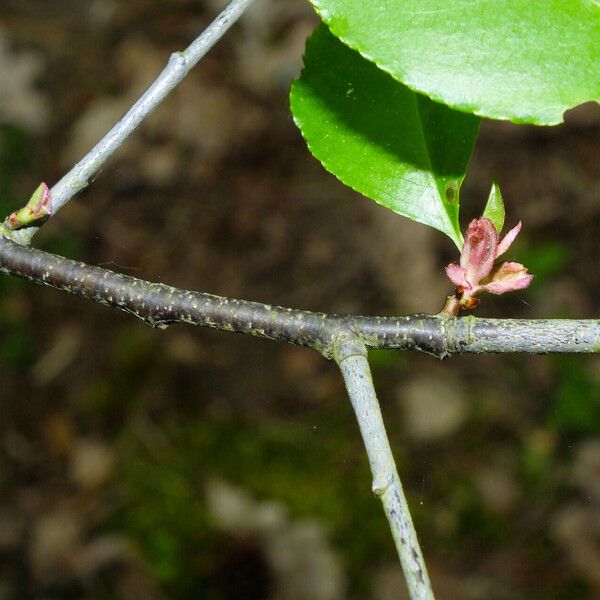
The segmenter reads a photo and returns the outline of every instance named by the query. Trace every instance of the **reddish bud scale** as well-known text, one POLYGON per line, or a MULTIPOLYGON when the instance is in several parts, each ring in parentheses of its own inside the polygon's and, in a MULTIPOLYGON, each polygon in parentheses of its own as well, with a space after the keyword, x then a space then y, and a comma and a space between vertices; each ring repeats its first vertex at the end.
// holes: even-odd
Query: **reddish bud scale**
POLYGON ((15 230, 37 223, 46 219, 52 214, 52 201, 50 189, 45 183, 41 183, 29 200, 26 206, 10 214, 6 220, 6 224, 10 229, 15 230))

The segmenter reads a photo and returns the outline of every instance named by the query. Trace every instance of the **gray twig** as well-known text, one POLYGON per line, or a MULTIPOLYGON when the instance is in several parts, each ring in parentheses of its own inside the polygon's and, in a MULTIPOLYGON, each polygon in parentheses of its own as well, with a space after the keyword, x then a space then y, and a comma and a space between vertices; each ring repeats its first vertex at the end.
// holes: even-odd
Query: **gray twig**
POLYGON ((491 319, 421 315, 396 317, 354 316, 334 315, 273 306, 249 301, 225 298, 200 292, 183 290, 166 285, 149 282, 17 244, 5 238, 0 238, 0 271, 58 289, 130 313, 153 327, 164 327, 176 323, 184 323, 251 335, 313 348, 332 359, 336 341, 341 333, 355 333, 369 348, 390 348, 421 351, 442 358, 458 353, 600 353, 600 320, 541 319, 537 320, 491 319))
POLYGON ((360 339, 353 337, 339 342, 335 356, 343 376, 348 393, 356 415, 369 460, 373 477, 372 489, 381 501, 391 529, 410 595, 411 600, 433 600, 433 593, 408 506, 389 443, 373 383, 368 361, 366 347, 360 339))
MULTIPOLYGON (((117 149, 184 78, 199 61, 217 42, 254 0, 232 0, 213 22, 196 38, 186 50, 172 54, 167 65, 145 92, 128 111, 98 143, 66 174, 51 188, 52 202, 52 215, 56 214, 66 203, 87 186, 91 178, 117 149)), ((14 231, 7 230, 2 233, 21 244, 28 244, 40 226, 32 226, 14 231)))

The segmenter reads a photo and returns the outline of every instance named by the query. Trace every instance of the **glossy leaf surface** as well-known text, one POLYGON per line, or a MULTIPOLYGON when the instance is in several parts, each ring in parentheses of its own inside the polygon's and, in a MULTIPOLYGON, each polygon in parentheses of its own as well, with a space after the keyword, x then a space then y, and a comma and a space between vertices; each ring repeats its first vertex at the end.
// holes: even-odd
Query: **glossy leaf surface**
POLYGON ((585 102, 600 99, 600 6, 591 0, 311 0, 317 11, 337 37, 410 87, 448 105, 486 117, 538 124, 561 123, 564 110, 585 102))
POLYGON ((499 235, 503 229, 505 218, 505 212, 504 203, 498 183, 495 180, 492 185, 484 211, 482 216, 492 221, 499 235))
POLYGON ((314 156, 331 172, 352 188, 403 216, 431 226, 449 235, 460 249, 462 241, 458 220, 459 191, 478 132, 479 118, 449 108, 413 92, 339 41, 322 25, 307 42, 302 77, 292 85, 291 104, 293 116, 314 156))

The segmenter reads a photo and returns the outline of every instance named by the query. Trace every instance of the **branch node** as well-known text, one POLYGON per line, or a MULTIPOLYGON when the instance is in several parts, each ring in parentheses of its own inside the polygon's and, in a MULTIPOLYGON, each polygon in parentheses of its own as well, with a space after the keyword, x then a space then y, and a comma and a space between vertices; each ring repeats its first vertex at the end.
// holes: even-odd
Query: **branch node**
POLYGON ((171 54, 169 59, 168 64, 170 68, 179 69, 185 68, 187 65, 187 57, 185 51, 176 51, 171 54))
POLYGON ((437 353, 437 357, 441 360, 451 357, 453 351, 456 346, 457 337, 456 332, 456 317, 446 316, 441 314, 437 316, 441 320, 442 336, 442 349, 437 353))
POLYGON ((332 342, 330 347, 326 349, 326 356, 334 360, 339 364, 350 357, 355 356, 367 357, 367 348, 362 338, 353 330, 348 326, 335 334, 332 338, 332 342))
POLYGON ((386 481, 373 481, 372 488, 373 493, 380 498, 386 494, 392 487, 394 482, 393 478, 390 478, 386 481))

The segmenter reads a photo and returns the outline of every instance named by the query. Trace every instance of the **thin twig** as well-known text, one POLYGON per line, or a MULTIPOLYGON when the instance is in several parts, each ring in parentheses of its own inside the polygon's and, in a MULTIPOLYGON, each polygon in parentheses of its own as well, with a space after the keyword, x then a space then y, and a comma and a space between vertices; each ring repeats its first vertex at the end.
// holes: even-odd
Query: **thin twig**
POLYGON ((372 379, 365 344, 357 338, 341 342, 336 354, 336 359, 342 373, 348 393, 356 415, 369 460, 373 477, 372 489, 381 501, 390 526, 407 584, 411 600, 430 600, 434 598, 428 575, 408 506, 389 443, 372 379))
MULTIPOLYGON (((79 162, 52 187, 52 215, 56 214, 67 202, 88 185, 90 180, 106 161, 133 132, 184 78, 187 74, 237 20, 254 0, 232 0, 213 22, 194 40, 186 50, 172 54, 165 68, 144 93, 121 119, 79 162)), ((39 227, 34 226, 12 231, 3 231, 3 234, 22 244, 29 244, 39 227)))
POLYGON ((0 271, 58 289, 130 313, 153 327, 164 327, 177 322, 241 333, 313 348, 332 359, 337 337, 342 333, 354 332, 368 347, 418 350, 442 358, 458 353, 600 353, 600 320, 545 320, 485 319, 470 317, 451 317, 424 315, 385 317, 342 316, 280 307, 175 288, 167 285, 149 282, 17 244, 0 237, 0 271))

